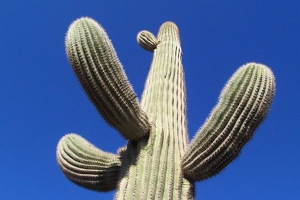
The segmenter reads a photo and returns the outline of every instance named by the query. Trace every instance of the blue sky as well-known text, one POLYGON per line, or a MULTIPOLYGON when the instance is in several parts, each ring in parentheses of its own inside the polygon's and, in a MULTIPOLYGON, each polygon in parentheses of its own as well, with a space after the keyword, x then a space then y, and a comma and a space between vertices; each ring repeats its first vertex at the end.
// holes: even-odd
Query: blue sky
POLYGON ((163 22, 170 20, 176 23, 180 30, 183 53, 183 63, 186 77, 189 135, 191 139, 204 121, 217 101, 218 95, 226 81, 239 66, 253 61, 265 64, 273 70, 277 81, 276 95, 268 117, 256 132, 253 139, 243 149, 241 155, 220 174, 208 180, 196 184, 196 199, 212 200, 217 199, 229 200, 234 199, 252 200, 257 199, 300 199, 300 193, 300 155, 299 112, 300 92, 299 88, 300 38, 300 1, 267 0, 197 1, 197 3, 182 3, 185 1, 144 1, 137 3, 133 1, 68 1, 22 1, 10 0, 1 3, 0 12, 0 90, 1 94, 0 113, 1 150, 0 154, 1 166, 0 199, 112 199, 114 192, 99 193, 86 190, 73 184, 64 177, 56 162, 55 151, 58 140, 67 133, 76 132, 103 150, 113 152, 127 142, 115 130, 105 124, 81 88, 67 60, 64 45, 65 34, 72 21, 82 16, 90 16, 103 25, 113 43, 130 81, 139 97, 142 93, 146 77, 151 63, 152 55, 139 47, 136 42, 136 34, 144 28, 156 34, 159 27, 163 22))

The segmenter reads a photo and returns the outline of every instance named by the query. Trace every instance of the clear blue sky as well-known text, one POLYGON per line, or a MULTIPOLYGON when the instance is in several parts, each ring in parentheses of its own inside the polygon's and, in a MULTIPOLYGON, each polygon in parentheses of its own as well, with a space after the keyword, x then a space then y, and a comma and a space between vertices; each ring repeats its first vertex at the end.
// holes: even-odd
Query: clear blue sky
POLYGON ((277 86, 276 95, 268 117, 255 134, 253 139, 243 149, 241 155, 220 174, 208 180, 196 184, 197 199, 211 200, 218 199, 226 200, 239 199, 247 200, 268 199, 274 200, 291 199, 300 199, 300 134, 299 130, 300 86, 300 0, 271 0, 194 1, 195 3, 182 3, 187 1, 143 1, 139 3, 132 1, 73 1, 67 0, 61 1, 22 1, 10 0, 1 2, 0 11, 0 94, 0 119, 1 147, 0 156, 1 164, 0 199, 60 200, 69 199, 112 199, 113 193, 99 193, 86 190, 75 185, 66 179, 56 163, 55 151, 58 140, 67 133, 76 132, 103 150, 114 152, 126 142, 116 131, 105 124, 92 105, 79 84, 67 60, 64 45, 64 37, 70 23, 81 16, 90 16, 103 25, 112 41, 129 79, 139 97, 142 93, 145 80, 151 63, 152 55, 139 47, 136 42, 136 34, 144 28, 156 34, 159 27, 163 22, 170 20, 176 23, 180 30, 187 89, 188 117, 189 134, 191 139, 212 109, 225 82, 238 67, 248 62, 255 61, 269 66, 276 76, 277 86))

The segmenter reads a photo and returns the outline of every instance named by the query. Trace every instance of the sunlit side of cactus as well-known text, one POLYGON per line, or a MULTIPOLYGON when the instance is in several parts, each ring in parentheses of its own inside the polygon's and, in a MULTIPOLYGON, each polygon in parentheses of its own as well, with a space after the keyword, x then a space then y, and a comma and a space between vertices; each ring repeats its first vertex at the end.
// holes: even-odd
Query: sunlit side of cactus
POLYGON ((141 47, 154 53, 152 64, 146 82, 141 102, 139 103, 104 29, 96 22, 89 18, 81 18, 72 23, 66 37, 66 49, 69 60, 83 88, 105 121, 120 132, 128 141, 127 145, 119 150, 117 154, 104 152, 94 146, 77 134, 68 134, 60 140, 57 149, 57 157, 58 163, 65 175, 73 182, 88 189, 100 191, 116 190, 115 199, 194 199, 194 182, 206 179, 218 173, 237 157, 242 148, 251 138, 254 132, 266 116, 271 104, 275 91, 275 79, 271 69, 261 64, 249 63, 239 68, 230 79, 222 91, 217 104, 190 144, 188 139, 186 113, 186 95, 179 30, 173 22, 166 22, 160 27, 157 37, 148 31, 141 31, 136 38, 141 47))

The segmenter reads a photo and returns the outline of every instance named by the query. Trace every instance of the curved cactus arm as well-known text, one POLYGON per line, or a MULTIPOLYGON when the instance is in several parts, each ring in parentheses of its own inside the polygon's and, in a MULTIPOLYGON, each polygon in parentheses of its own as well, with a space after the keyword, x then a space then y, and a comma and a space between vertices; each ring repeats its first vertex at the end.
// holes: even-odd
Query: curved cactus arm
POLYGON ((140 31, 137 36, 137 41, 140 46, 146 50, 152 52, 154 51, 159 43, 159 42, 156 38, 151 32, 144 30, 142 31, 140 31))
POLYGON ((128 81, 125 73, 119 61, 115 51, 104 29, 95 21, 89 18, 80 18, 73 22, 69 28, 65 41, 67 54, 69 60, 81 84, 91 100, 106 122, 118 130, 126 139, 137 140, 148 134, 150 129, 150 124, 147 115, 141 109, 137 97, 128 81))
POLYGON ((248 63, 237 70, 225 87, 221 93, 218 103, 211 113, 205 123, 197 133, 184 156, 182 162, 182 166, 185 177, 191 180, 196 181, 208 178, 218 173, 232 161, 237 157, 242 148, 251 138, 254 132, 266 116, 271 104, 275 91, 275 79, 271 70, 267 67, 263 65, 254 63, 248 63))
POLYGON ((75 134, 68 134, 61 139, 58 144, 57 149, 57 161, 61 169, 68 179, 77 184, 88 189, 99 191, 107 191, 115 189, 117 185, 121 164, 120 156, 102 151, 91 144, 84 139, 80 136, 75 134))

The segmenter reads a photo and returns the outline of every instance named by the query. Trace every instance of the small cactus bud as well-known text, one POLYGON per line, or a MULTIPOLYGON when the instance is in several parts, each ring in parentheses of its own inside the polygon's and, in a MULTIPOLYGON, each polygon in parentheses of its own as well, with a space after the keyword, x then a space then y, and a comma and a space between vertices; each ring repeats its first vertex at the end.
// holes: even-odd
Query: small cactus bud
POLYGON ((137 36, 137 41, 140 46, 146 50, 149 51, 153 52, 156 48, 156 46, 157 46, 159 42, 151 32, 144 30, 142 31, 140 31, 137 36))

